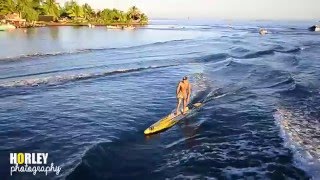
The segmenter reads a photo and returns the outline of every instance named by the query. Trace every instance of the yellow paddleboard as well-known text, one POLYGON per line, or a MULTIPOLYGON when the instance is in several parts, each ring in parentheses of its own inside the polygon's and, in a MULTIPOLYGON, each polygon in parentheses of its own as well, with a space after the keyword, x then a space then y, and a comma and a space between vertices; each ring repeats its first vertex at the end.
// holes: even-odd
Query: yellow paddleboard
POLYGON ((148 135, 156 133, 161 132, 171 127, 176 124, 176 123, 187 115, 192 111, 197 108, 201 107, 202 103, 195 103, 192 108, 187 110, 186 114, 183 114, 175 115, 172 113, 153 124, 143 132, 145 133, 143 134, 148 135))

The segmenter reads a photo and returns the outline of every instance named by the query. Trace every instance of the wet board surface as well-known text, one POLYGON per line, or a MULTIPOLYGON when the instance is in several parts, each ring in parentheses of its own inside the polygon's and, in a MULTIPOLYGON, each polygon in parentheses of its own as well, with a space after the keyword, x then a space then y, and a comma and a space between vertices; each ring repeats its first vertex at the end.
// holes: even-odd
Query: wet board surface
POLYGON ((143 132, 145 133, 143 134, 148 135, 157 133, 162 132, 173 126, 179 122, 182 119, 189 115, 197 109, 199 109, 202 105, 202 103, 196 103, 192 105, 191 104, 191 109, 189 105, 189 110, 184 114, 180 114, 175 116, 174 113, 171 113, 165 117, 153 124, 143 132))

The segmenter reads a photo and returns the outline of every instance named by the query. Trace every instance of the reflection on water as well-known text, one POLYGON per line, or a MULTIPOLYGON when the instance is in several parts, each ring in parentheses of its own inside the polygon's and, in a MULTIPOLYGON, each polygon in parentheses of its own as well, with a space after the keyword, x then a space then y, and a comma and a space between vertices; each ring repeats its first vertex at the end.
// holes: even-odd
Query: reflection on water
POLYGON ((54 40, 58 40, 59 36, 59 29, 61 28, 57 27, 56 28, 52 27, 54 28, 50 28, 50 35, 53 41, 54 40))
POLYGON ((38 33, 39 29, 40 28, 26 28, 28 29, 24 29, 25 34, 26 32, 26 37, 32 40, 34 37, 35 39, 35 37, 39 32, 38 33))
POLYGON ((89 28, 85 26, 73 27, 65 26, 67 27, 47 27, 23 29, 18 29, 11 32, 0 32, 0 47, 15 46, 15 49, 11 48, 5 50, 0 48, 0 59, 11 57, 16 57, 37 54, 55 54, 59 52, 73 52, 77 50, 90 49, 113 48, 129 47, 152 43, 169 41, 173 40, 188 39, 195 37, 199 37, 199 35, 191 32, 181 32, 171 31, 167 32, 145 29, 137 29, 133 31, 129 30, 109 30, 104 27, 89 28), (153 35, 157 33, 157 37, 153 35), (45 45, 50 43, 50 46, 45 45), (53 39, 56 41, 51 41, 53 39))

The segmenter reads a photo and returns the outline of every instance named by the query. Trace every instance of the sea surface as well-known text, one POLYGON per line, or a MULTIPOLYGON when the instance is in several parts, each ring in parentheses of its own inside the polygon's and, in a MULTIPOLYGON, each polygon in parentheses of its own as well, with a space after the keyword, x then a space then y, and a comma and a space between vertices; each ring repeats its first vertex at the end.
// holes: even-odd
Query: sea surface
POLYGON ((0 172, 1 179, 65 179, 69 180, 88 179, 278 179, 320 179, 320 34, 306 30, 316 22, 254 21, 179 20, 152 20, 149 26, 131 30, 109 30, 103 27, 90 28, 86 27, 45 27, 25 30, 21 29, 0 33, 0 172), (192 103, 201 102, 205 104, 193 114, 182 120, 175 126, 160 134, 145 137, 143 131, 152 124, 171 112, 176 106, 175 90, 178 82, 187 74, 192 84, 192 103), (47 176, 40 174, 34 176, 30 173, 10 175, 9 152, 36 152, 49 153, 49 161, 62 168, 59 175, 51 173, 47 176), (266 28, 270 33, 262 37, 257 33, 260 27, 266 28))

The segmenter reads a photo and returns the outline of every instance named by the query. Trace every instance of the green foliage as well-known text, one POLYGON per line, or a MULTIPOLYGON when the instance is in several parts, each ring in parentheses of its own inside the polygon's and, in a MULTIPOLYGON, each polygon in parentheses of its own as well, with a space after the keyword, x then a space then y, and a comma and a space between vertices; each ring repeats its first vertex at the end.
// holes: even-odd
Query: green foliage
POLYGON ((67 1, 64 6, 64 11, 67 16, 68 17, 74 20, 76 20, 85 16, 84 15, 83 7, 78 4, 75 1, 71 0, 72 1, 67 1))
POLYGON ((13 0, 0 0, 0 15, 4 15, 11 14, 17 12, 17 5, 15 1, 13 0))
POLYGON ((60 17, 60 6, 54 1, 56 0, 45 0, 47 1, 43 2, 42 8, 45 15, 49 15, 53 16, 56 19, 60 17))
POLYGON ((28 21, 33 21, 38 19, 38 14, 46 15, 50 15, 57 19, 61 17, 67 17, 77 22, 85 20, 87 21, 101 24, 102 23, 106 24, 119 23, 124 23, 128 24, 133 23, 148 24, 148 17, 143 13, 135 6, 133 6, 126 12, 121 11, 116 9, 110 9, 106 8, 101 11, 95 12, 89 4, 79 5, 75 0, 70 0, 65 3, 63 7, 60 7, 56 0, 0 0, 0 15, 5 15, 15 13, 19 14, 21 18, 24 18, 28 21))
POLYGON ((143 12, 140 17, 140 22, 143 26, 144 25, 148 24, 148 18, 143 12))
POLYGON ((127 13, 130 19, 135 21, 140 20, 141 16, 141 12, 136 6, 132 6, 131 9, 130 7, 127 13))
POLYGON ((9 14, 18 13, 22 19, 23 18, 24 18, 28 21, 33 21, 38 19, 38 16, 41 10, 40 5, 40 1, 38 0, 0 0, 0 13, 1 15, 5 15, 9 14))
POLYGON ((90 20, 93 16, 94 18, 95 14, 93 10, 89 4, 86 3, 82 6, 84 18, 87 20, 90 20))
POLYGON ((126 20, 126 14, 123 12, 116 9, 104 9, 100 14, 100 18, 107 24, 121 22, 125 22, 126 20))
POLYGON ((74 19, 80 18, 84 17, 84 14, 82 6, 81 6, 76 3, 72 3, 71 8, 70 6, 68 10, 67 11, 67 12, 69 16, 70 17, 74 19))
POLYGON ((38 19, 39 12, 35 9, 39 7, 39 6, 38 2, 31 0, 17 0, 17 10, 22 18, 26 19, 28 21, 34 21, 38 19))

